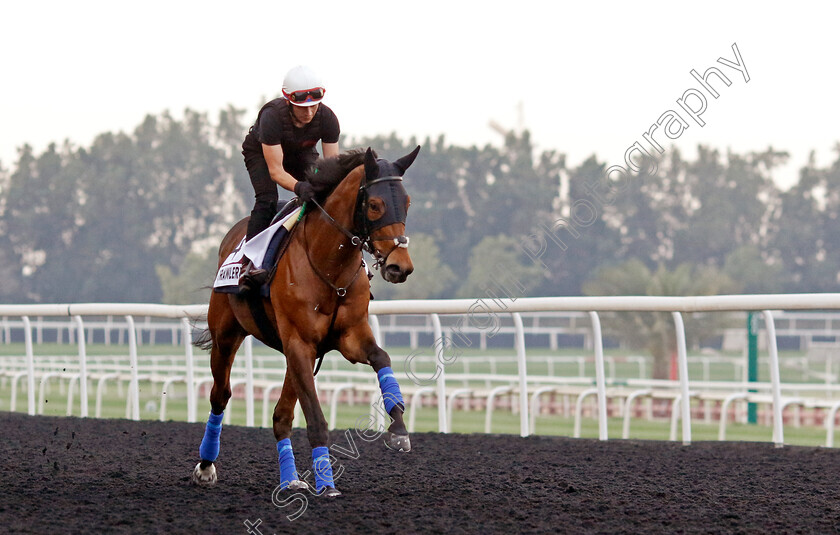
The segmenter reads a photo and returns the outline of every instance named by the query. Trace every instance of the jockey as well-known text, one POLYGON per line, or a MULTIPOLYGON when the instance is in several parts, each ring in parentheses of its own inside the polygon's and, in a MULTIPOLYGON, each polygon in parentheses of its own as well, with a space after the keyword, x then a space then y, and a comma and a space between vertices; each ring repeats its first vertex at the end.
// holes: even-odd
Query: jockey
MULTIPOLYGON (((302 201, 310 201, 314 195, 312 185, 303 181, 307 169, 314 164, 319 156, 316 147, 318 141, 322 141, 323 157, 328 158, 338 156, 340 127, 337 117, 331 109, 321 102, 326 90, 320 78, 309 67, 297 66, 289 71, 284 78, 281 97, 273 100, 263 106, 242 145, 245 165, 255 192, 255 203, 248 225, 246 238, 249 240, 267 228, 277 211, 278 195, 277 185, 295 193, 302 201)), ((248 264, 240 280, 240 288, 247 290, 261 285, 267 277, 267 271, 245 259, 248 264)))

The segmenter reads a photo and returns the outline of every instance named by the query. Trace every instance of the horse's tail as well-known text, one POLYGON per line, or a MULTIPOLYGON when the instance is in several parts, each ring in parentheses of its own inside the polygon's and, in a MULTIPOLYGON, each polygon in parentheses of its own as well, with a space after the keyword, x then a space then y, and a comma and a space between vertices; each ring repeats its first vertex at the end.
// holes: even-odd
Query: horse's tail
POLYGON ((202 330, 198 336, 193 340, 193 345, 198 348, 206 351, 211 349, 213 343, 209 327, 202 330))

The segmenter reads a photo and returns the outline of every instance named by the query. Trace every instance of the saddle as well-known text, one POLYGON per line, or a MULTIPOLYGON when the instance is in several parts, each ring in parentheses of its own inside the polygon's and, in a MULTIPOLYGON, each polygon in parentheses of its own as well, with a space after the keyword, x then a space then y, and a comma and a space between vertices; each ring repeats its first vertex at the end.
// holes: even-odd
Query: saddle
POLYGON ((283 205, 274 216, 268 228, 276 227, 272 235, 268 236, 257 235, 249 243, 244 240, 223 263, 218 272, 214 286, 214 291, 218 293, 225 293, 237 295, 241 293, 238 283, 241 270, 243 256, 247 256, 268 271, 268 277, 258 293, 263 297, 268 297, 270 283, 276 271, 277 264, 287 248, 296 227, 296 223, 301 215, 290 217, 302 204, 299 199, 295 198, 283 205), (283 219, 288 219, 284 224, 276 225, 283 219), (255 248, 257 244, 251 242, 261 242, 260 248, 255 248))
POLYGON ((296 197, 288 201, 286 201, 284 205, 279 207, 278 211, 272 219, 271 224, 273 224, 282 219, 293 211, 297 208, 302 206, 303 202, 298 198, 296 197))

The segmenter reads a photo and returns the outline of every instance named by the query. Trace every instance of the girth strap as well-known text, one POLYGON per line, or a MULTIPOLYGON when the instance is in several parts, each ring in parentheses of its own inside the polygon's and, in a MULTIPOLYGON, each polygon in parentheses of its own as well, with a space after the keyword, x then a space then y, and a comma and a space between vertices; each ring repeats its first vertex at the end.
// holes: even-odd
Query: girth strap
POLYGON ((270 347, 282 353, 283 349, 282 342, 277 333, 275 328, 270 321, 263 305, 263 298, 257 293, 252 293, 246 297, 246 301, 257 328, 261 335, 260 340, 270 347))

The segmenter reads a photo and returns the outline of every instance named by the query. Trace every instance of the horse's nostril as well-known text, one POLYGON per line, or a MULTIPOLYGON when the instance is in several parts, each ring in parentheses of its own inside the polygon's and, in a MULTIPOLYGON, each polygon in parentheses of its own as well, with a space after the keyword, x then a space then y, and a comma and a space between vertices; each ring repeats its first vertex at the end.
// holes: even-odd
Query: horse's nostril
POLYGON ((394 283, 400 283, 405 281, 410 273, 413 271, 413 267, 403 268, 398 264, 389 264, 383 268, 383 277, 388 281, 394 283))
POLYGON ((405 275, 402 269, 396 264, 390 264, 385 267, 383 272, 383 276, 386 280, 390 282, 395 283, 403 282, 405 279, 405 275))

